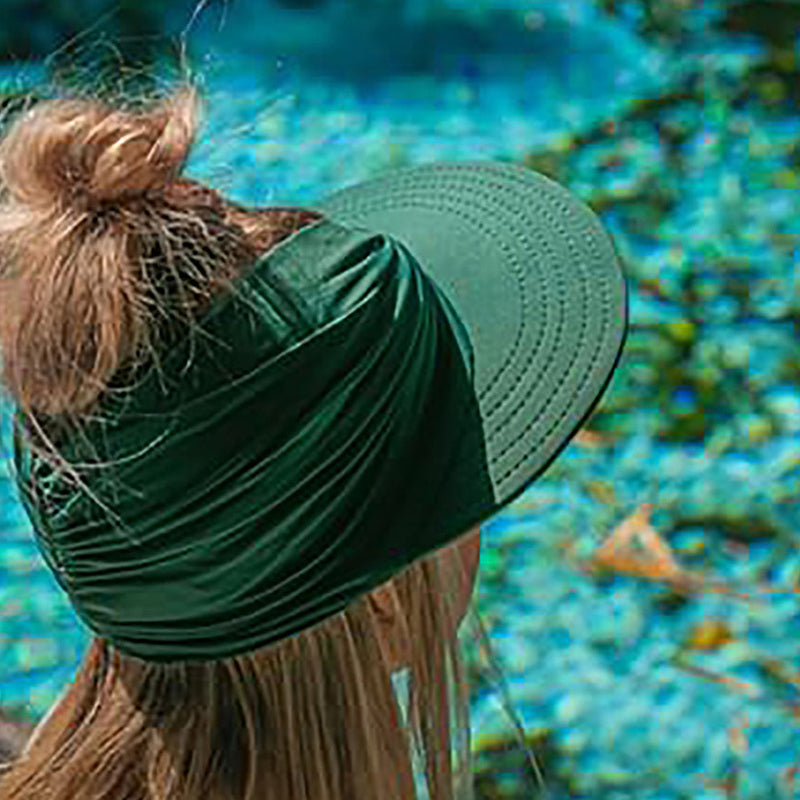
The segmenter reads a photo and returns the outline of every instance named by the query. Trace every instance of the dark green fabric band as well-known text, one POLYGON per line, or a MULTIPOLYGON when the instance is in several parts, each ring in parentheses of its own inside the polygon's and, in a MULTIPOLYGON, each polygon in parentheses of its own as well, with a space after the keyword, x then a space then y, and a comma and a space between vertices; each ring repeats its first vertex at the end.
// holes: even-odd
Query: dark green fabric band
POLYGON ((464 399, 470 397, 469 342, 445 300, 402 244, 392 238, 323 221, 299 232, 265 257, 203 318, 195 334, 169 352, 128 390, 108 397, 96 415, 59 450, 78 471, 80 485, 17 443, 16 463, 23 493, 43 554, 86 626, 125 653, 156 661, 211 659, 239 654, 292 635, 342 610, 350 601, 462 531, 424 526, 442 478, 457 457, 464 430, 476 427, 464 399))

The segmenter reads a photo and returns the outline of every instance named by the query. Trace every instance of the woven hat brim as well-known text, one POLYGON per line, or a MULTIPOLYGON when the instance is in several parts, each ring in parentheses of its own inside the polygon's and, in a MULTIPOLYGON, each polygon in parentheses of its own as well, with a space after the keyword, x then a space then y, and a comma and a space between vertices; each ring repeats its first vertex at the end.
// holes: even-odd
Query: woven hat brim
POLYGON ((424 271, 448 297, 468 333, 474 360, 473 382, 483 429, 482 444, 461 457, 456 471, 479 471, 489 476, 493 494, 475 507, 474 498, 447 496, 469 484, 462 475, 445 482, 440 509, 444 515, 464 507, 469 525, 485 520, 521 493, 565 447, 598 403, 621 356, 627 329, 628 305, 626 286, 613 243, 593 213, 564 188, 533 171, 515 165, 487 162, 430 164, 398 170, 337 192, 314 206, 334 221, 390 234, 409 247, 424 271))

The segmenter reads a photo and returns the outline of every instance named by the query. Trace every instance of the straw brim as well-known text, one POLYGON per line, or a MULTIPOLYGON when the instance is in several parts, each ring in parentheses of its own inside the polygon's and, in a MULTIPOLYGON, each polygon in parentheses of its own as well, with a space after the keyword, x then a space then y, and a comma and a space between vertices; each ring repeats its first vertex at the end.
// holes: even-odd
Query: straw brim
POLYGON ((474 355, 473 383, 482 429, 482 441, 459 458, 451 480, 446 478, 440 495, 439 513, 458 516, 458 509, 468 509, 463 518, 472 525, 489 517, 521 493, 564 448, 598 403, 620 358, 627 329, 627 289, 612 242, 593 213, 565 189, 535 172, 506 163, 434 163, 400 170, 337 192, 314 206, 334 221, 390 234, 407 246, 428 276, 445 293, 466 328, 474 355), (492 489, 477 505, 474 497, 462 496, 470 474, 488 476, 492 489))

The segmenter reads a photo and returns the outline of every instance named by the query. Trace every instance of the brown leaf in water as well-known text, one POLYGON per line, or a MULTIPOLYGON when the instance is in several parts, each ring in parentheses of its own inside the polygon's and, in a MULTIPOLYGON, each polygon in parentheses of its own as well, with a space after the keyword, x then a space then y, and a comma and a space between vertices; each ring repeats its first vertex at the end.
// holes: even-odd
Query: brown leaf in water
POLYGON ((751 697, 755 697, 761 694, 760 690, 755 684, 748 682, 689 663, 683 659, 676 659, 674 663, 676 667, 691 674, 724 686, 724 687, 747 695, 751 697))
POLYGON ((651 503, 641 503, 633 513, 624 519, 584 562, 584 566, 592 571, 626 575, 667 584, 676 591, 685 594, 691 594, 703 591, 711 591, 750 601, 751 595, 737 591, 726 583, 709 577, 702 573, 684 568, 677 560, 669 544, 663 539, 649 521, 655 506, 651 503))
POLYGON ((581 429, 573 436, 572 441, 582 447, 594 449, 598 449, 608 447, 614 444, 614 437, 610 435, 601 433, 585 428, 581 429))
POLYGON ((724 620, 712 618, 699 621, 691 627, 682 645, 684 649, 693 651, 712 652, 718 650, 723 646, 735 640, 734 635, 730 627, 724 620))

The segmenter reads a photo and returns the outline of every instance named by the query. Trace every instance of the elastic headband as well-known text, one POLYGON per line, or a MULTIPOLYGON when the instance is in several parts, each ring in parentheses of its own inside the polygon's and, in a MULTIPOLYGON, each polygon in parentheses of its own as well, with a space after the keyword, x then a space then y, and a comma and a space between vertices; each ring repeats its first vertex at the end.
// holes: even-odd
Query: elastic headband
POLYGON ((354 599, 459 532, 441 529, 433 540, 421 525, 450 461, 457 456, 469 378, 444 300, 407 249, 391 238, 323 222, 298 233, 266 257, 203 320, 194 336, 169 353, 128 391, 104 405, 60 451, 78 470, 80 483, 31 452, 17 451, 17 466, 41 550, 81 619, 92 631, 128 654, 155 661, 211 659, 239 654, 292 635, 344 609, 354 599))

